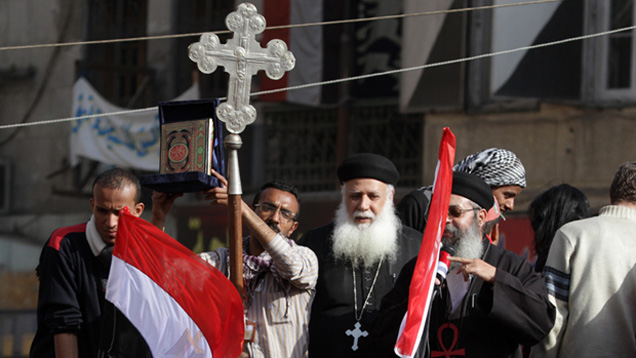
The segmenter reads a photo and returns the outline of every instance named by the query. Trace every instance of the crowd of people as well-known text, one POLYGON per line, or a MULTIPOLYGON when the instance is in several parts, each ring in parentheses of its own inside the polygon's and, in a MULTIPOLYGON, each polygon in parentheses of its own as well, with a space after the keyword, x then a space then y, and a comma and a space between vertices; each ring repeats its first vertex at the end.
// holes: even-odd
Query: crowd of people
MULTIPOLYGON (((428 319, 415 356, 421 357, 636 357, 636 307, 632 301, 636 295, 636 246, 629 241, 636 226, 636 161, 621 164, 610 187, 610 203, 592 217, 589 203, 583 192, 567 184, 552 187, 534 199, 528 210, 535 236, 536 264, 498 245, 498 221, 502 213, 514 210, 514 200, 526 186, 525 168, 515 154, 505 149, 491 148, 465 157, 454 168, 449 206, 442 237, 442 246, 452 249, 448 276, 437 281, 428 319)), ((377 154, 361 153, 350 156, 340 163, 335 173, 341 184, 341 200, 330 224, 305 232, 297 243, 290 238, 299 225, 301 203, 299 191, 289 183, 274 181, 263 184, 250 205, 241 201, 240 215, 249 232, 243 240, 243 272, 246 333, 241 357, 396 357, 394 347, 409 301, 409 291, 433 193, 431 186, 415 190, 394 206, 395 188, 400 176, 390 159, 377 154)), ((87 223, 55 230, 43 248, 37 271, 40 282, 37 316, 38 327, 31 349, 31 357, 151 357, 142 337, 104 296, 119 213, 126 206, 135 217, 145 211, 138 178, 126 169, 113 168, 99 175, 93 184, 92 215, 87 223)), ((151 222, 162 230, 178 195, 154 192, 151 222)), ((221 248, 198 255, 229 278, 229 249, 221 248)), ((221 184, 203 194, 212 205, 228 205, 227 180, 214 172, 221 184)))

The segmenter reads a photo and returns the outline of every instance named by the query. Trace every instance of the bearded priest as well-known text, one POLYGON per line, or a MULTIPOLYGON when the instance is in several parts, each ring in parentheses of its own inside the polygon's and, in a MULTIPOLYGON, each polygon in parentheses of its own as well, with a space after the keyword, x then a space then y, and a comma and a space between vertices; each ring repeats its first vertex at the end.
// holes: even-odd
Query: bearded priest
MULTIPOLYGON (((508 250, 489 243, 482 230, 486 220, 487 210, 494 205, 492 190, 480 177, 462 172, 454 172, 448 213, 442 238, 443 246, 454 248, 455 254, 449 258, 450 266, 445 281, 441 282, 431 308, 428 335, 423 337, 415 357, 469 357, 514 358, 524 356, 522 346, 534 345, 547 335, 554 324, 555 308, 549 301, 544 280, 525 259, 508 250)), ((409 289, 416 263, 414 259, 405 265, 393 290, 384 297, 380 316, 371 340, 373 344, 366 357, 371 358, 392 357, 400 325, 408 306, 409 289)))
POLYGON ((315 299, 311 308, 309 357, 361 357, 373 330, 382 297, 391 290, 403 265, 418 254, 423 234, 403 225, 396 214, 393 200, 395 191, 394 187, 399 179, 399 174, 394 164, 383 156, 367 153, 351 155, 341 163, 336 172, 341 183, 342 200, 335 214, 334 223, 306 232, 298 243, 310 247, 316 254, 319 261, 319 272, 315 299))

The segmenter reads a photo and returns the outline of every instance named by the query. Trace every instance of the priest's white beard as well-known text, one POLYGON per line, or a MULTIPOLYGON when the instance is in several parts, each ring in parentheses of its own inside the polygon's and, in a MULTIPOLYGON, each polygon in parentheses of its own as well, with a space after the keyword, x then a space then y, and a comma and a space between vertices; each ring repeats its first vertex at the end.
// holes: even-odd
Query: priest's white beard
MULTIPOLYGON (((456 251, 454 256, 470 259, 479 258, 483 255, 484 249, 482 241, 482 235, 478 223, 477 216, 475 216, 471 225, 465 230, 460 229, 450 224, 446 224, 446 230, 453 234, 451 238, 444 236, 442 241, 443 245, 453 247, 456 251)), ((449 269, 450 272, 457 270, 461 264, 455 262, 451 262, 449 269)))
POLYGON ((374 218, 371 223, 357 224, 349 217, 343 200, 336 212, 334 233, 332 237, 333 241, 332 251, 337 260, 350 261, 356 266, 372 267, 383 258, 390 262, 395 262, 398 248, 398 240, 401 230, 401 223, 395 212, 393 201, 388 198, 381 212, 376 216, 370 211, 362 212, 358 211, 354 212, 354 217, 361 216, 374 218))

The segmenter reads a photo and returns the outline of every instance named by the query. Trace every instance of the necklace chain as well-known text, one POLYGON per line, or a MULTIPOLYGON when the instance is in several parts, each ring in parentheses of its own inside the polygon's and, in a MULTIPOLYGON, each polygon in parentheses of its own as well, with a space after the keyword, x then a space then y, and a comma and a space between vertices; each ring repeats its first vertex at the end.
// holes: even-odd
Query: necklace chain
POLYGON ((382 263, 383 257, 379 263, 371 286, 361 309, 359 317, 358 314, 357 296, 355 268, 352 261, 353 288, 354 296, 354 316, 357 322, 359 322, 363 316, 364 310, 368 303, 371 294, 373 290, 377 280, 382 263))

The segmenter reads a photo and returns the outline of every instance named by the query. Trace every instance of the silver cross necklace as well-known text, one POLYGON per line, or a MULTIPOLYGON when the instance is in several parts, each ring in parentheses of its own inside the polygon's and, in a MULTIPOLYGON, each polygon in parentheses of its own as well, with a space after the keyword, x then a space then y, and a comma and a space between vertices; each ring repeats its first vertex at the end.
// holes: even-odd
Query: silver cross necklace
POLYGON ((364 310, 367 305, 377 280, 382 263, 383 257, 379 263, 371 286, 362 307, 359 315, 358 315, 357 292, 357 288, 355 271, 355 267, 352 261, 353 288, 354 298, 354 315, 356 322, 353 330, 346 330, 345 334, 354 338, 353 346, 350 348, 354 351, 357 351, 358 347, 358 341, 360 337, 367 337, 369 332, 361 330, 361 325, 360 321, 363 315, 364 310))

